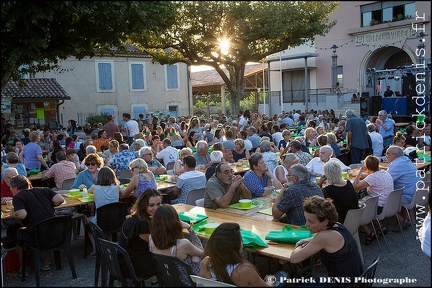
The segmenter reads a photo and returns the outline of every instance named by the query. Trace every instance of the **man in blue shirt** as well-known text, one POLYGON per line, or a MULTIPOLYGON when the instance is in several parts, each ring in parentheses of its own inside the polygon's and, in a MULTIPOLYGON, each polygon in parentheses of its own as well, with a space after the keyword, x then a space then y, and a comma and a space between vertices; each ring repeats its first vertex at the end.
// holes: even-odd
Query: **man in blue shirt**
POLYGON ((280 182, 268 168, 264 160, 262 153, 255 153, 249 157, 250 170, 246 172, 243 178, 243 184, 250 190, 252 194, 252 198, 270 195, 272 187, 272 181, 273 183, 274 189, 281 189, 282 185, 280 182))
MULTIPOLYGON (((410 160, 408 157, 404 156, 403 150, 400 146, 392 145, 387 149, 386 154, 389 164, 387 171, 392 177, 394 182, 394 189, 399 189, 404 187, 402 194, 402 204, 408 204, 410 203, 417 188, 417 183, 421 183, 421 178, 419 177, 417 168, 410 160)), ((401 212, 402 216, 406 219, 405 222, 409 219, 405 209, 402 209, 401 212)))
POLYGON ((378 118, 375 123, 379 125, 379 134, 381 134, 383 138, 383 145, 384 149, 388 148, 392 143, 393 142, 394 132, 394 124, 393 120, 387 117, 387 112, 384 110, 382 110, 378 112, 378 118))
POLYGON ((251 126, 252 127, 249 127, 247 131, 248 133, 248 138, 251 141, 252 145, 252 150, 255 151, 258 146, 259 146, 261 138, 257 133, 256 135, 256 131, 255 127, 251 126))

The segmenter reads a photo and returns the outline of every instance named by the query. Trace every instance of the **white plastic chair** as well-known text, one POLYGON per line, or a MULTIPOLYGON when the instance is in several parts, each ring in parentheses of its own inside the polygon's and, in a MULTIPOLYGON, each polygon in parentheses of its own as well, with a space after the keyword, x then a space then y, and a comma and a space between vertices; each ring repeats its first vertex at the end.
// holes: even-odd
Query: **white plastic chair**
POLYGON ((365 204, 365 208, 360 219, 360 226, 362 225, 366 225, 371 224, 377 240, 381 251, 381 246, 378 239, 379 238, 375 227, 373 222, 377 217, 377 208, 378 204, 379 196, 376 196, 372 197, 368 196, 363 203, 365 204))
POLYGON ((194 189, 190 191, 189 192, 186 198, 185 204, 192 205, 196 206, 196 200, 201 199, 199 198, 204 198, 205 188, 200 188, 202 189, 194 189))
MULTIPOLYGON (((414 224, 415 212, 415 208, 419 205, 426 207, 427 206, 428 198, 428 190, 426 189, 416 189, 416 190, 410 203, 408 204, 402 204, 403 207, 407 210, 407 214, 411 223, 412 230, 415 236, 416 236, 415 227, 414 229, 415 223, 414 224)), ((426 187, 430 186, 430 182, 429 184, 426 183, 425 187, 426 187)))
MULTIPOLYGON (((402 192, 404 187, 402 187, 402 188, 394 190, 389 194, 382 211, 381 214, 378 214, 376 219, 378 220, 382 220, 388 217, 395 216, 397 220, 403 239, 403 240, 405 244, 405 239, 404 239, 402 227, 398 217, 397 218, 397 213, 401 211, 401 204, 402 192)), ((381 231, 381 233, 385 241, 388 251, 390 251, 386 240, 385 234, 384 234, 382 229, 382 225, 380 223, 379 227, 381 231)))
POLYGON ((199 287, 237 287, 237 286, 230 284, 214 280, 202 277, 195 275, 190 275, 191 278, 194 283, 195 281, 196 286, 199 287))
POLYGON ((195 202, 195 206, 202 207, 204 207, 204 198, 199 198, 201 199, 197 199, 195 202))
POLYGON ((362 264, 364 264, 363 256, 359 237, 358 232, 359 227, 360 223, 360 219, 364 210, 366 206, 367 205, 361 204, 359 208, 357 209, 352 209, 348 210, 348 211, 343 224, 350 232, 356 241, 358 248, 359 253, 362 261, 362 264))

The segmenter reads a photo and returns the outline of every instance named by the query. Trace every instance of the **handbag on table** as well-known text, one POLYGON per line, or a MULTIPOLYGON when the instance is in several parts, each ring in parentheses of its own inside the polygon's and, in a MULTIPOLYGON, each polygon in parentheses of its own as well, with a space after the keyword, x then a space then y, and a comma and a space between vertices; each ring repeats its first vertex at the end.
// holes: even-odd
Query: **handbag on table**
POLYGON ((287 225, 283 227, 282 226, 282 230, 273 230, 268 233, 265 238, 265 240, 269 240, 279 242, 294 244, 303 239, 310 238, 312 235, 306 225, 301 225, 298 229, 294 229, 291 225, 287 225))

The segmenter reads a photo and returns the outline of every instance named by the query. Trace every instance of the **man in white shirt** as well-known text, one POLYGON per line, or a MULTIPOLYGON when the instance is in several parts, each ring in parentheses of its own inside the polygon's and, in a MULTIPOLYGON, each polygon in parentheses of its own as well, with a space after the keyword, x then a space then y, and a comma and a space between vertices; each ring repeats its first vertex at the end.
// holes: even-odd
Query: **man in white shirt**
POLYGON ((326 162, 331 161, 335 161, 337 162, 341 165, 342 171, 347 171, 351 168, 342 163, 339 159, 330 157, 332 156, 334 152, 330 145, 323 145, 319 150, 319 157, 314 157, 306 166, 306 167, 309 172, 310 176, 310 181, 315 182, 316 177, 320 177, 324 174, 323 170, 323 166, 326 162))
POLYGON ((383 146, 383 138, 381 134, 377 132, 376 131, 376 126, 372 123, 368 124, 367 125, 367 130, 371 138, 372 144, 373 155, 379 158, 382 156, 383 146))
POLYGON ((250 113, 250 111, 248 115, 247 109, 244 114, 243 111, 240 111, 239 114, 240 118, 239 119, 238 126, 237 124, 238 131, 242 131, 248 124, 248 118, 247 118, 250 113))
MULTIPOLYGON (((165 138, 162 143, 162 150, 157 152, 156 157, 159 160, 163 160, 165 168, 166 166, 167 168, 168 163, 177 161, 179 158, 179 153, 177 148, 172 147, 172 143, 170 139, 169 138, 165 138)), ((159 147, 156 149, 159 150, 159 147)))
POLYGON ((131 116, 128 112, 123 115, 123 119, 127 122, 125 123, 126 129, 126 136, 128 140, 128 144, 131 145, 134 141, 134 135, 140 132, 138 122, 132 119, 131 120, 131 116))
POLYGON ((207 180, 204 173, 195 170, 196 166, 196 159, 192 156, 187 156, 183 158, 183 161, 185 172, 181 174, 178 178, 176 182, 176 186, 174 188, 173 194, 177 195, 177 199, 172 200, 170 204, 185 203, 189 192, 194 189, 198 189, 205 188, 207 180))

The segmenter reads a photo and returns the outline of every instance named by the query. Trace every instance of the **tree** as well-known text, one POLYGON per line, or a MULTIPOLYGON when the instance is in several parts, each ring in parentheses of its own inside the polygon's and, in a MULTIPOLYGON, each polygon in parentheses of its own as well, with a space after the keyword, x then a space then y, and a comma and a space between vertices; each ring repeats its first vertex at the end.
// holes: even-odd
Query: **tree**
POLYGON ((92 57, 97 53, 104 56, 105 52, 114 55, 114 50, 126 52, 128 51, 124 44, 130 33, 138 30, 145 34, 149 29, 156 33, 161 29, 167 29, 175 20, 175 7, 171 2, 159 1, 142 2, 138 1, 2 1, 1 6, 1 68, 1 90, 3 90, 10 79, 18 82, 24 74, 54 70, 62 71, 58 64, 60 60, 73 56, 80 60, 87 56, 92 57))
POLYGON ((184 1, 177 8, 177 20, 171 27, 162 33, 137 33, 132 35, 131 42, 138 45, 162 64, 172 64, 180 61, 193 65, 205 65, 213 67, 223 79, 231 95, 233 111, 239 111, 239 103, 245 87, 244 78, 245 66, 247 62, 257 62, 266 56, 296 46, 313 39, 317 35, 324 35, 335 25, 335 21, 329 21, 328 15, 334 11, 337 6, 337 2, 259 1, 184 1), (224 73, 223 66, 228 70, 228 75, 224 73), (224 47, 225 42, 228 46, 224 47))

